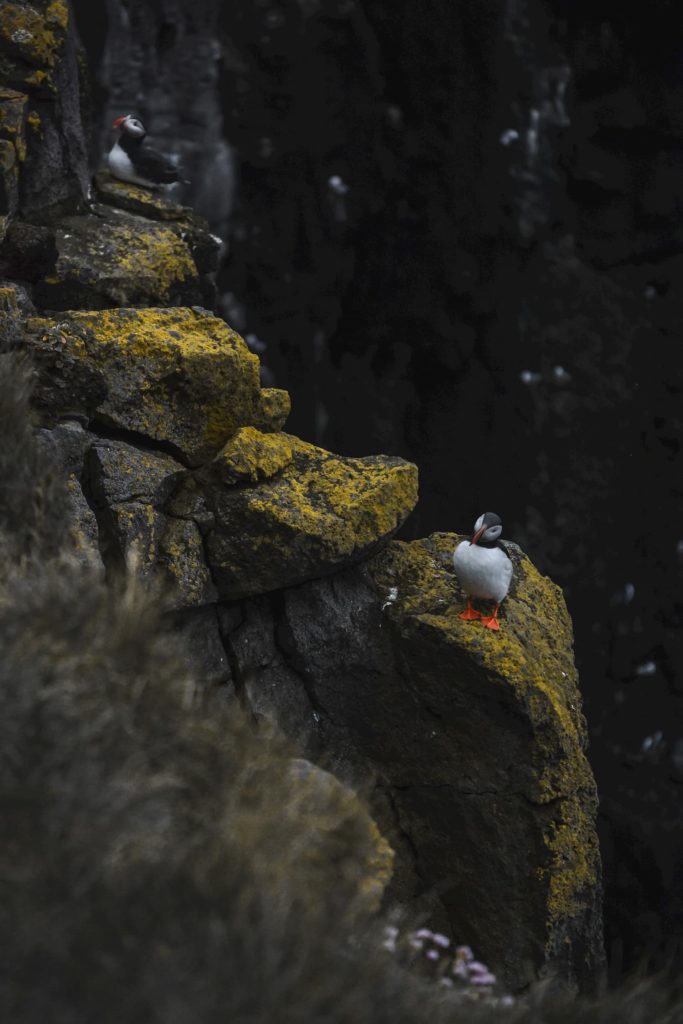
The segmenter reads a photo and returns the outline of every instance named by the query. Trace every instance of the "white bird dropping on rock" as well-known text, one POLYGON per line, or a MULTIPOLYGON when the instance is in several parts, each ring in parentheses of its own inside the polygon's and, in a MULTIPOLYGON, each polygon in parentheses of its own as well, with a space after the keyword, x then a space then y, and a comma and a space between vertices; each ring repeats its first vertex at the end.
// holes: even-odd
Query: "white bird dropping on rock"
POLYGON ((454 567, 459 580, 467 596, 467 607, 458 617, 465 620, 481 620, 482 624, 491 630, 499 630, 498 613, 500 605, 507 595, 512 577, 512 563, 499 543, 502 530, 502 521, 496 513, 485 513, 477 519, 471 540, 462 542, 456 547, 453 558, 454 567), (490 616, 484 616, 472 606, 472 597, 495 601, 494 610, 490 616))

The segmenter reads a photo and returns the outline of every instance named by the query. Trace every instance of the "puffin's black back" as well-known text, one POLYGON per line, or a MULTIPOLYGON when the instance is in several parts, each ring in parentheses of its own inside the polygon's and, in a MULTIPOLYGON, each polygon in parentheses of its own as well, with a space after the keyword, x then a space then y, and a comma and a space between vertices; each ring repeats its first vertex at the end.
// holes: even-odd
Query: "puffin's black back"
POLYGON ((169 184, 178 180, 178 170, 174 163, 158 151, 145 144, 145 136, 135 137, 127 135, 124 130, 118 143, 130 159, 137 174, 141 177, 160 184, 169 184))

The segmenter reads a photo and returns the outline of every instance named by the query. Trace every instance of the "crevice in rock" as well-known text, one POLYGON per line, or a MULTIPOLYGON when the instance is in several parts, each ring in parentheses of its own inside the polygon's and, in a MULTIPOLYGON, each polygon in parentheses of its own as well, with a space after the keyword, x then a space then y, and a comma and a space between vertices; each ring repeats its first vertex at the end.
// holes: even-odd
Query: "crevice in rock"
POLYGON ((273 592, 270 596, 270 602, 274 627, 273 634, 274 643, 286 666, 299 680, 310 705, 313 718, 317 727, 323 717, 332 724, 330 717, 324 706, 320 703, 310 682, 310 671, 300 654, 287 617, 285 593, 281 590, 273 592))
MULTIPOLYGON (((237 653, 233 645, 229 630, 223 628, 217 607, 216 612, 218 620, 219 634, 228 664, 236 697, 242 709, 249 718, 253 725, 258 724, 258 716, 251 703, 248 692, 248 675, 243 672, 237 653)), ((244 620, 243 602, 231 606, 240 612, 240 621, 234 628, 238 628, 244 620)))
POLYGON ((384 796, 391 813, 396 831, 410 855, 412 868, 417 878, 424 883, 426 878, 421 870, 419 852, 411 834, 407 831, 402 822, 401 813, 396 801, 396 791, 399 787, 391 785, 377 785, 376 790, 384 796))
MULTIPOLYGON (((258 716, 250 701, 247 687, 248 677, 243 671, 236 651, 231 640, 230 631, 221 620, 219 605, 215 605, 216 615, 218 623, 218 632, 228 665, 235 694, 241 707, 252 723, 256 725, 258 721, 258 716)), ((174 517, 180 519, 184 519, 195 523, 201 542, 204 562, 216 592, 220 593, 216 581, 208 551, 207 532, 197 518, 191 515, 174 517)), ((244 606, 242 601, 224 607, 239 612, 239 621, 233 625, 232 629, 238 628, 245 620, 244 606)), ((175 487, 165 504, 165 508, 171 504, 179 487, 175 487)))
POLYGON ((224 679, 220 680, 215 686, 220 687, 228 686, 232 683, 235 694, 239 697, 234 667, 230 662, 230 654, 226 646, 226 643, 221 626, 220 616, 218 610, 218 605, 211 605, 216 622, 217 630, 220 641, 228 662, 228 672, 224 679))
POLYGON ((153 453, 164 454, 171 457, 189 470, 192 468, 183 452, 170 442, 154 439, 139 432, 111 424, 100 418, 96 417, 90 421, 90 430, 97 434, 101 439, 123 442, 143 451, 153 453))
POLYGON ((85 452, 79 482, 85 500, 94 515, 97 525, 97 535, 98 547, 105 571, 105 578, 108 584, 125 573, 125 557, 117 533, 112 513, 109 508, 97 499, 93 478, 93 464, 92 449, 95 439, 85 452))

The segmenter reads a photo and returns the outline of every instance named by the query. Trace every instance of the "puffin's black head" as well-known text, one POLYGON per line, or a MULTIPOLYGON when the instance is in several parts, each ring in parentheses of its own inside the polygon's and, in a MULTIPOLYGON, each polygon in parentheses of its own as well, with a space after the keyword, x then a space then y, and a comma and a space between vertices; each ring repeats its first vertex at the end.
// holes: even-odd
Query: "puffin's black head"
POLYGON ((495 513, 487 512, 480 516, 474 524, 474 531, 470 544, 475 544, 479 543, 483 546, 494 546, 502 533, 502 522, 499 516, 495 513))
POLYGON ((140 120, 133 115, 129 114, 117 118, 113 123, 111 127, 132 138, 143 138, 146 134, 146 129, 140 120))

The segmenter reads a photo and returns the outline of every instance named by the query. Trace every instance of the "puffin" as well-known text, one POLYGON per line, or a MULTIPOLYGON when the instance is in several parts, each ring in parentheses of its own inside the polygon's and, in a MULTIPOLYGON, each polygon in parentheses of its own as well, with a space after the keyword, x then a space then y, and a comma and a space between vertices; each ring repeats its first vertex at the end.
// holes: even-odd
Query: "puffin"
POLYGON ((170 158, 145 144, 146 129, 140 120, 131 114, 116 118, 111 127, 119 132, 119 137, 108 154, 108 167, 113 176, 121 180, 152 189, 160 189, 178 182, 179 178, 177 166, 170 158))
POLYGON ((513 571, 512 562, 499 542, 502 531, 502 521, 496 513, 486 512, 475 521, 472 539, 460 542, 454 551, 453 562, 456 573, 467 596, 467 608, 457 616, 464 620, 481 620, 482 624, 492 630, 499 630, 498 611, 509 590, 513 571), (485 616, 472 607, 472 597, 495 601, 495 606, 491 615, 485 616))

